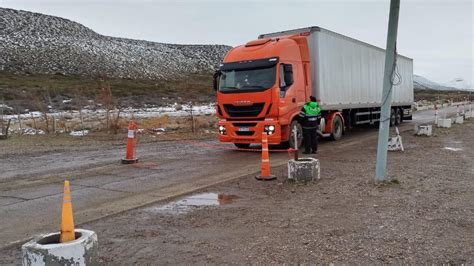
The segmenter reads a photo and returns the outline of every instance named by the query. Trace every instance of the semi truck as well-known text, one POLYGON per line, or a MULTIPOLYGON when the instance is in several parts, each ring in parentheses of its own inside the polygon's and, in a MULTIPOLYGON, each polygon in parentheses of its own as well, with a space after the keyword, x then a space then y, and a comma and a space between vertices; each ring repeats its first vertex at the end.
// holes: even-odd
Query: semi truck
MULTIPOLYGON (((386 50, 317 26, 305 28, 265 34, 261 34, 257 39, 235 47, 227 52, 219 69, 215 72, 213 84, 217 100, 216 113, 219 118, 218 129, 220 142, 232 142, 239 148, 247 148, 253 143, 261 143, 262 134, 267 134, 269 144, 282 144, 295 148, 295 140, 300 145, 302 141, 302 128, 298 121, 297 117, 303 105, 308 101, 310 96, 315 96, 320 106, 322 116, 318 132, 321 136, 339 140, 348 128, 366 124, 376 125, 380 120, 385 57, 386 50)), ((395 125, 412 118, 413 88, 413 60, 405 56, 397 55, 393 78, 390 124, 395 125)))

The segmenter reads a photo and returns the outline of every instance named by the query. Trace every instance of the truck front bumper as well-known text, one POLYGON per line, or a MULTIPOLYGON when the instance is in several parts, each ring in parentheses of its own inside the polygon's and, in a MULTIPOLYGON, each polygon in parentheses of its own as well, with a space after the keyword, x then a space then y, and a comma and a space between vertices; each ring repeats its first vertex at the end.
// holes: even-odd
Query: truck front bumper
POLYGON ((255 121, 233 121, 221 120, 218 125, 218 128, 225 127, 225 134, 219 130, 219 140, 222 142, 227 142, 248 144, 255 143, 261 143, 262 139, 262 135, 265 131, 265 126, 274 126, 275 128, 274 132, 268 135, 269 144, 281 144, 281 129, 280 125, 277 121, 273 120, 255 121))

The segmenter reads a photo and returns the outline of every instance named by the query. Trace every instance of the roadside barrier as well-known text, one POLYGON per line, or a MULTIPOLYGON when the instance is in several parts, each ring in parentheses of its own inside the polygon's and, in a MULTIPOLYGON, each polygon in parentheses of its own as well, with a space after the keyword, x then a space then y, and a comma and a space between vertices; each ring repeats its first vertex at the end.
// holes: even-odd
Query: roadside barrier
POLYGON ((415 135, 418 136, 428 136, 428 137, 432 136, 432 125, 415 125, 415 135))
POLYGON ((268 135, 265 133, 263 133, 262 138, 262 158, 261 171, 261 175, 257 175, 255 178, 258 180, 266 181, 275 180, 276 176, 270 174, 270 163, 269 158, 268 139, 268 135))
POLYGON ((391 151, 404 151, 404 149, 401 136, 400 135, 398 127, 395 127, 396 132, 396 136, 394 137, 390 137, 388 143, 388 150, 391 151))
POLYGON ((449 118, 445 118, 441 119, 438 119, 437 127, 446 128, 450 128, 452 124, 452 120, 449 118))
POLYGON ((135 156, 135 133, 137 129, 137 125, 134 121, 130 121, 128 127, 127 142, 126 151, 126 155, 125 159, 122 159, 122 164, 133 164, 138 162, 138 160, 135 156))
POLYGON ((99 265, 98 248, 98 242, 96 233, 90 230, 78 229, 74 228, 73 214, 69 181, 64 181, 64 191, 61 218, 61 228, 60 232, 47 234, 36 237, 22 246, 22 265, 26 266, 47 265, 99 265))

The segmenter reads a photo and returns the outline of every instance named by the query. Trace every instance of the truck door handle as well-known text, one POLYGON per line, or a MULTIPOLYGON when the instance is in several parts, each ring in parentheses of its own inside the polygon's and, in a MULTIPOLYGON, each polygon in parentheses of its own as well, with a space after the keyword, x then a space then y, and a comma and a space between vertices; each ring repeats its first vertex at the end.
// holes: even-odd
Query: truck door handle
POLYGON ((295 103, 296 102, 296 98, 292 98, 292 102, 295 103))

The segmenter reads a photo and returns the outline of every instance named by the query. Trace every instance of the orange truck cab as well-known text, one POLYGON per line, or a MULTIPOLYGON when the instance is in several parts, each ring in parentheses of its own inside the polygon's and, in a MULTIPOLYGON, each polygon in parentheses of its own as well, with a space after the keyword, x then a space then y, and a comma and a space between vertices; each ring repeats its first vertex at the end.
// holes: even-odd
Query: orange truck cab
MULTIPOLYGON (((326 137, 331 137, 336 140, 341 138, 345 127, 354 125, 358 122, 369 121, 368 123, 375 123, 379 117, 381 104, 366 103, 358 104, 341 100, 341 104, 333 104, 330 95, 321 90, 329 91, 327 83, 320 83, 324 80, 320 75, 315 56, 319 56, 313 51, 315 31, 320 33, 323 29, 316 27, 307 28, 265 35, 261 35, 258 39, 233 48, 226 55, 219 69, 214 76, 214 88, 216 92, 217 103, 216 112, 220 119, 218 127, 220 141, 233 143, 240 148, 245 148, 254 143, 261 143, 263 133, 267 133, 269 144, 285 144, 294 148, 295 132, 297 141, 300 147, 302 140, 302 128, 297 121, 297 117, 303 105, 308 101, 310 96, 314 95, 320 104, 323 116, 320 127, 319 134, 326 137), (368 117, 360 114, 369 113, 368 117)), ((404 110, 402 106, 408 107, 413 100, 399 106, 395 114, 402 118, 404 110)), ((343 92, 340 100, 345 97, 343 92)))

